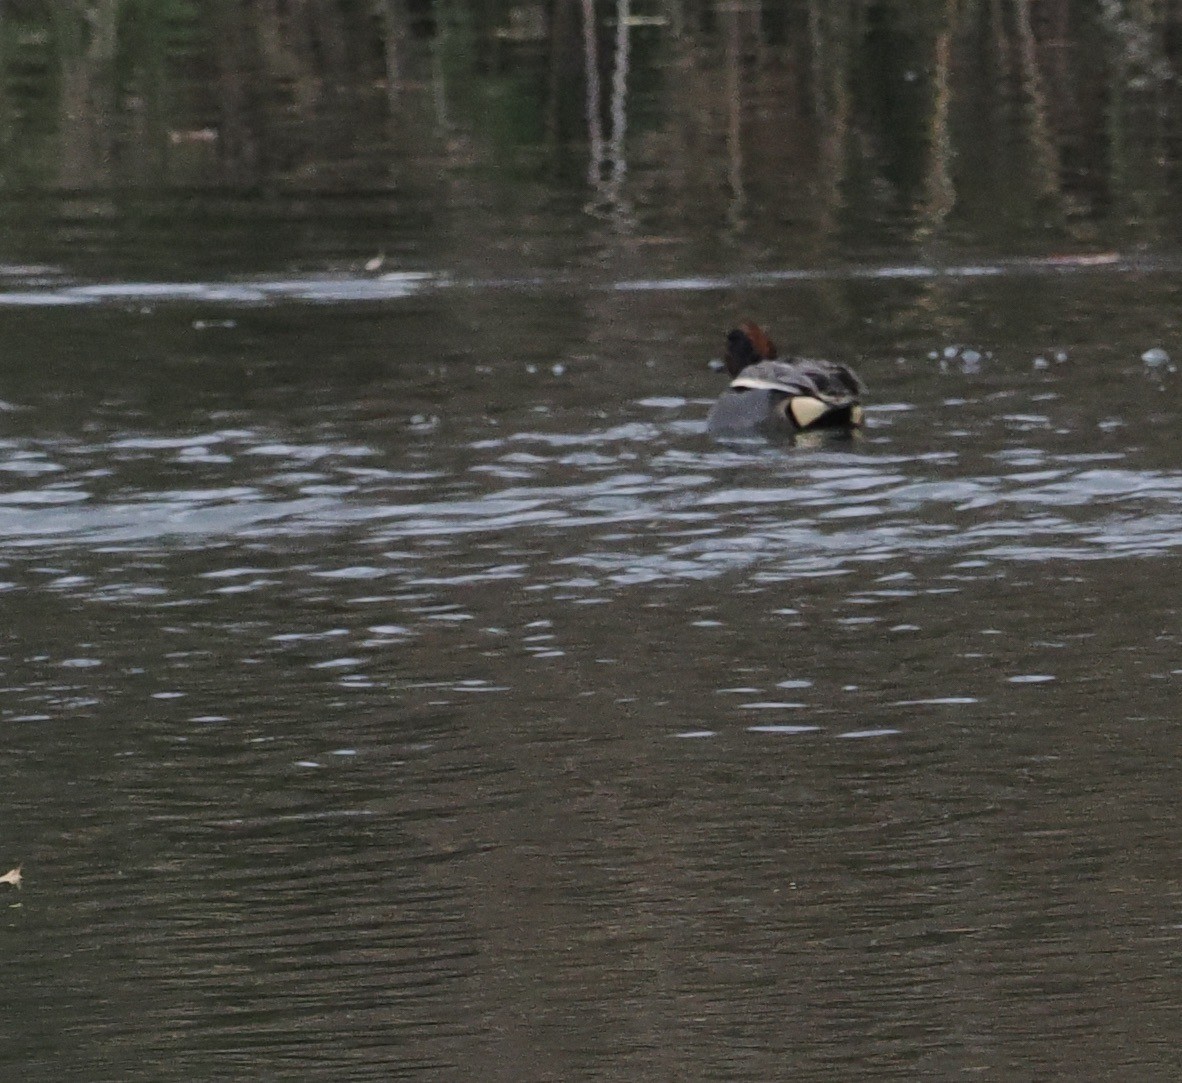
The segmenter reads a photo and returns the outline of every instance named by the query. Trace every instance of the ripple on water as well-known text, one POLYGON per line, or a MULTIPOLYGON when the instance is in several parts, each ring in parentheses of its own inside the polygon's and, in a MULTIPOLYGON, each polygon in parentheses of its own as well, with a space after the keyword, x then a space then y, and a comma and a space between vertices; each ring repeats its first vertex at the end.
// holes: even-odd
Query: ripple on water
POLYGON ((789 724, 761 724, 747 727, 748 732, 757 733, 792 735, 819 732, 822 727, 815 725, 801 724, 797 725, 789 724))
MULTIPOLYGON (((585 596, 663 580, 706 579, 747 570, 760 584, 853 573, 870 562, 943 554, 962 557, 962 571, 1019 561, 1089 560, 1173 552, 1182 544, 1182 472, 1135 469, 1118 453, 1055 453, 1034 446, 985 452, 1000 468, 993 474, 969 471, 956 453, 941 451, 913 456, 866 448, 796 455, 717 448, 680 434, 672 424, 632 421, 597 429, 556 433, 522 432, 462 445, 478 471, 500 463, 512 476, 470 472, 462 486, 448 465, 425 458, 421 469, 392 470, 383 452, 349 439, 298 441, 278 432, 224 427, 182 436, 120 432, 85 445, 7 439, 4 468, 30 479, 22 490, 0 496, 0 544, 12 549, 79 546, 204 547, 217 538, 269 544, 340 530, 391 550, 385 562, 326 565, 312 573, 324 579, 396 578, 444 587, 549 576, 547 588, 585 596), (472 534, 489 538, 488 561, 455 568, 448 557, 472 534), (525 540, 541 557, 524 563, 497 557, 525 540), (187 484, 178 484, 177 452, 200 454, 185 465, 187 484), (106 474, 99 493, 90 474, 106 474)), ((673 397, 643 400, 664 416, 698 408, 688 400, 673 397)), ((248 590, 274 587, 271 576, 243 577, 248 590)))

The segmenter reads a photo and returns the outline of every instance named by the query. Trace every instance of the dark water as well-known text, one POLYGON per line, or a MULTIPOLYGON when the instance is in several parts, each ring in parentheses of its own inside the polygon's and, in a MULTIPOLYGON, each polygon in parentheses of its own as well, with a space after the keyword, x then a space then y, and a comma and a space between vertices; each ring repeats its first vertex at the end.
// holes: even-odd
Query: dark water
MULTIPOLYGON (((1046 120, 1069 216, 1032 220, 1003 176, 965 176, 982 89, 968 14, 947 58, 920 18, 907 49, 933 48, 916 125, 870 122, 911 70, 892 5, 866 5, 851 25, 816 4, 791 9, 815 33, 806 49, 774 12, 733 24, 708 4, 598 11, 609 143, 613 108, 634 122, 594 179, 584 173, 589 133, 549 143, 542 100, 537 138, 512 152, 474 125, 433 190, 339 186, 332 195, 87 187, 85 198, 42 182, 9 216, 0 330, 0 601, 5 612, 0 737, 4 808, 0 871, 22 862, 24 889, 3 886, 4 1075, 24 1079, 653 1079, 1176 1078, 1182 1069, 1178 723, 1182 485, 1177 363, 1182 251, 1161 215, 1176 187, 1172 111, 1167 27, 1078 17, 1064 47, 1054 6, 1015 5, 997 30, 1020 84, 1024 41, 1082 73, 1093 34, 1108 44, 1090 92, 1123 86, 1128 134, 1152 99, 1160 124, 1155 174, 1092 175, 1115 128, 1046 120), (727 110, 705 120, 700 168, 728 181, 688 219, 665 197, 690 174, 653 150, 678 114, 653 86, 672 40, 707 70, 760 44, 764 73, 845 44, 891 60, 872 81, 848 53, 851 134, 867 141, 840 194, 775 216, 775 190, 736 186, 727 110), (782 344, 852 361, 871 387, 867 428, 855 439, 719 446, 703 425, 720 378, 706 367, 732 320, 765 318, 782 344), (942 115, 940 70, 960 89, 944 120, 963 137, 952 184, 963 211, 932 212, 930 134, 942 115), (621 26, 633 26, 635 102, 611 85, 621 26), (526 151, 555 170, 521 180, 526 151)), ((1029 133, 1028 97, 1009 87, 997 145, 1029 133)), ((738 100, 744 127, 771 125, 776 85, 738 100)), ((517 8, 522 69, 552 70, 517 8)), ((429 72, 434 28, 411 21, 410 55, 429 72)), ((438 169, 429 147, 405 169, 438 169)))

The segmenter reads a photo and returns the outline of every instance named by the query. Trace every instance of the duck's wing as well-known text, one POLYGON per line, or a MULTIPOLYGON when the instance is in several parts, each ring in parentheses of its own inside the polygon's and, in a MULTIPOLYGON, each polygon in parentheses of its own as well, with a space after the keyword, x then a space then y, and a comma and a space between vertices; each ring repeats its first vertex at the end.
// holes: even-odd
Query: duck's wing
POLYGON ((778 391, 790 397, 809 396, 831 406, 842 406, 855 402, 865 389, 863 383, 848 366, 830 361, 799 358, 791 361, 765 361, 747 367, 730 383, 733 388, 778 391))

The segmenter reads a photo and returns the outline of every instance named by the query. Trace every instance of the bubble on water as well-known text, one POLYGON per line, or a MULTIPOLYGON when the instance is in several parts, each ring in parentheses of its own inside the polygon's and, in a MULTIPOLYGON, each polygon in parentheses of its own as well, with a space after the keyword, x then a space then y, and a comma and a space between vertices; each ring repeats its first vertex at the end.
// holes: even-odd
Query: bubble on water
POLYGON ((557 363, 552 366, 551 371, 554 376, 562 376, 566 371, 566 367, 561 363, 557 363))
POLYGON ((1032 361, 1033 368, 1037 370, 1044 370, 1050 368, 1050 363, 1044 356, 1038 356, 1032 361))
POLYGON ((1170 364, 1170 356, 1167 351, 1159 347, 1155 347, 1145 351, 1141 356, 1141 360, 1146 364, 1152 367, 1170 364))

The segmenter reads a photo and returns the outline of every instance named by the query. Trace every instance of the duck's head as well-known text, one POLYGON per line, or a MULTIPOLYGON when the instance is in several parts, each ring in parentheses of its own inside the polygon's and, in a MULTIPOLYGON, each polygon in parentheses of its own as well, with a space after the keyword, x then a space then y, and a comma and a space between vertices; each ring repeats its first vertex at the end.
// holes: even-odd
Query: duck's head
POLYGON ((747 367, 762 361, 775 359, 777 355, 776 347, 761 327, 752 322, 745 322, 727 333, 724 357, 726 368, 732 377, 738 376, 741 371, 747 367))

